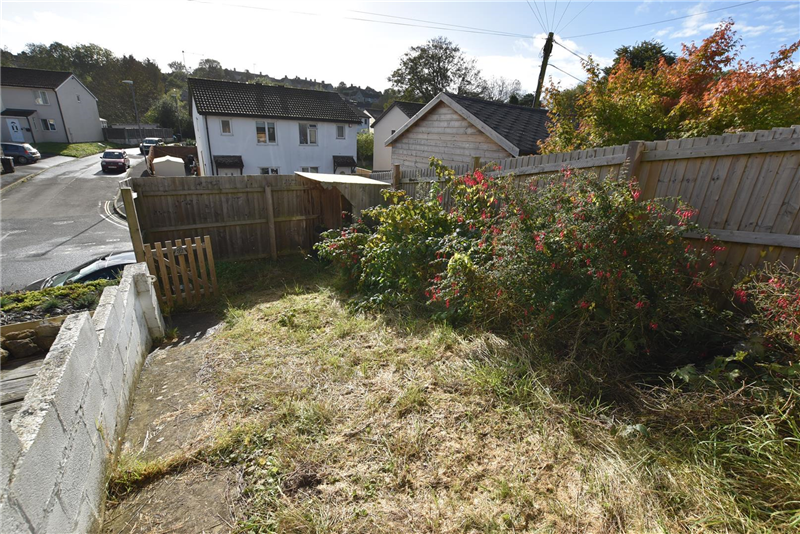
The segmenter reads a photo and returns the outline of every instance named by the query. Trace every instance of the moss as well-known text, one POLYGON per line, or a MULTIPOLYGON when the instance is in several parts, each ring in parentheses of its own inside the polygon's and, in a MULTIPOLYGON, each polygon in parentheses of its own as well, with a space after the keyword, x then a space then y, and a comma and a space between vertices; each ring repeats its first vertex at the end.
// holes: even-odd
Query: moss
POLYGON ((4 294, 0 301, 2 311, 7 313, 18 311, 26 311, 41 308, 54 307, 55 304, 64 304, 69 303, 78 308, 93 308, 97 301, 104 287, 116 285, 118 281, 112 280, 98 280, 82 284, 73 284, 34 291, 4 294))

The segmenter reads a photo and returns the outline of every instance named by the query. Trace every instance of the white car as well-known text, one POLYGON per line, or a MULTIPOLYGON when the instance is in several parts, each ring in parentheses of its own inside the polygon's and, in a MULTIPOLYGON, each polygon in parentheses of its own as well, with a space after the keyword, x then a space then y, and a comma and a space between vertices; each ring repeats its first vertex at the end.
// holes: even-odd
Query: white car
POLYGON ((155 146, 163 146, 166 144, 162 138, 145 138, 143 142, 140 144, 140 148, 141 154, 147 156, 149 153, 150 147, 155 146))

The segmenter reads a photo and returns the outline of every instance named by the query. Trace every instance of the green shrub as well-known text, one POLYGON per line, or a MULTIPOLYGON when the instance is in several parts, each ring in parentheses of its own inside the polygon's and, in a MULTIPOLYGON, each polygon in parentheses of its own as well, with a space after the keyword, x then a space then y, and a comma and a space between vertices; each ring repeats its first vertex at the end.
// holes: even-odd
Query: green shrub
POLYGON ((353 279, 368 303, 380 305, 422 301, 444 318, 474 321, 497 330, 512 330, 559 350, 576 348, 610 354, 703 352, 716 349, 728 339, 727 322, 721 321, 711 299, 715 278, 713 252, 723 249, 712 242, 692 244, 682 238, 687 232, 704 233, 691 220, 696 213, 674 197, 641 202, 638 184, 615 180, 600 180, 591 173, 566 171, 547 180, 523 184, 513 177, 494 177, 480 171, 458 178, 440 167, 439 173, 446 181, 423 200, 405 199, 402 193, 389 193, 390 205, 366 211, 363 221, 345 230, 327 233, 318 247, 321 257, 331 259, 353 279))

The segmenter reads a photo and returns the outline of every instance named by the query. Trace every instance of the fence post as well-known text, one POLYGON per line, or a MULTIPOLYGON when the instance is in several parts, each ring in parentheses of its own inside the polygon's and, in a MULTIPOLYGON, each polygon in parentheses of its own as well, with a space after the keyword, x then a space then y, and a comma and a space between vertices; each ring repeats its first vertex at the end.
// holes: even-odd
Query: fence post
POLYGON ((481 167, 481 160, 480 156, 474 156, 472 157, 471 170, 473 172, 481 167))
POLYGON ((645 146, 644 141, 631 141, 628 146, 625 157, 625 161, 627 166, 627 170, 625 178, 629 181, 634 178, 638 178, 639 170, 645 146))
POLYGON ((121 187, 121 194, 123 199, 129 231, 137 263, 145 262, 144 246, 133 196, 133 190, 129 187, 121 187))
POLYGON ((273 261, 277 261, 277 253, 276 232, 274 215, 273 194, 270 186, 265 185, 265 194, 267 215, 270 239, 270 256, 273 261))
POLYGON ((393 189, 398 190, 400 189, 401 172, 399 164, 394 164, 392 171, 392 183, 393 189))

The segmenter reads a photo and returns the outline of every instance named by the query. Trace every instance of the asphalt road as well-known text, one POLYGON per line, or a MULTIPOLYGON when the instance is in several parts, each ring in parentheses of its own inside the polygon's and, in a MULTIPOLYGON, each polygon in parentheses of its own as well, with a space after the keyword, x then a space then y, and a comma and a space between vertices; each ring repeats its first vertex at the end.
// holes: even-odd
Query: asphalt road
MULTIPOLYGON (((115 216, 111 204, 118 189, 118 182, 126 175, 102 174, 99 154, 68 162, 50 169, 0 194, 0 286, 5 291, 20 289, 34 281, 75 267, 90 260, 108 253, 132 249, 126 223, 115 216)), ((131 152, 130 156, 132 167, 144 158, 131 152)))

